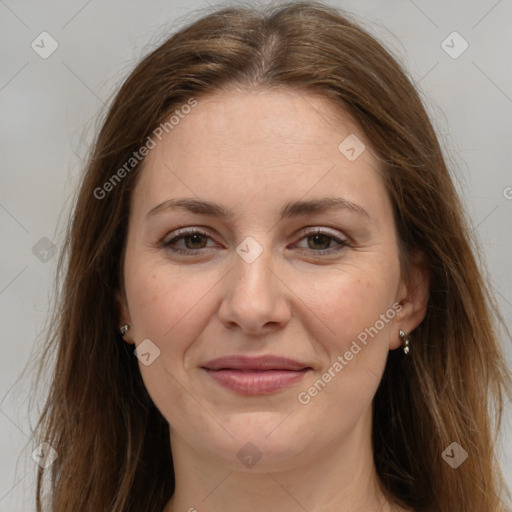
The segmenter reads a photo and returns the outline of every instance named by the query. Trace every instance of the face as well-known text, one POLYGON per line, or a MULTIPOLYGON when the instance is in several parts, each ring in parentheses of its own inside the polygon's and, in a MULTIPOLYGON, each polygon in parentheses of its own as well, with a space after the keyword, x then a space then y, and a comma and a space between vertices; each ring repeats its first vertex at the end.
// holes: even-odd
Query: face
POLYGON ((371 420, 371 403, 384 370, 388 352, 400 346, 399 329, 409 332, 421 321, 422 313, 414 294, 402 279, 392 209, 368 140, 351 119, 317 96, 284 91, 221 92, 205 97, 150 151, 132 197, 124 270, 126 298, 120 298, 121 320, 131 326, 124 339, 137 344, 140 370, 150 396, 170 425, 172 446, 191 445, 205 456, 240 470, 245 455, 265 454, 254 468, 265 471, 312 460, 358 439, 371 420))

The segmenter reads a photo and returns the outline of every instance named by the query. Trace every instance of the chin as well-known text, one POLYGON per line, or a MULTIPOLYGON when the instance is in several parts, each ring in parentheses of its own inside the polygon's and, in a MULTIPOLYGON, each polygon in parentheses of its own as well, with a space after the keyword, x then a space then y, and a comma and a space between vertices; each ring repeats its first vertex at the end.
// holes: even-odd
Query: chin
POLYGON ((226 461, 234 470, 255 469, 259 471, 276 471, 289 468, 297 465, 297 457, 302 456, 307 457, 306 446, 314 453, 315 439, 321 439, 321 435, 315 435, 311 425, 303 425, 300 429, 292 420, 293 413, 288 417, 281 413, 256 412, 241 414, 231 420, 226 428, 234 438, 223 436, 217 439, 218 443, 216 447, 214 441, 210 440, 207 448, 226 461))

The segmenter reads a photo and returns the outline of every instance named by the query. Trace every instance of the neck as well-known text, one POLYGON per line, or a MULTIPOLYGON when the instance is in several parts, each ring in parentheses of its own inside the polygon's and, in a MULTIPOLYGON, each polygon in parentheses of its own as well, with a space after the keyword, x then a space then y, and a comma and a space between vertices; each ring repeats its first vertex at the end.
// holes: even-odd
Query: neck
POLYGON ((371 415, 369 411, 348 438, 334 446, 330 445, 315 453, 314 457, 301 459, 300 455, 277 469, 263 464, 263 458, 251 468, 243 471, 221 459, 194 448, 174 432, 170 433, 175 472, 176 490, 163 512, 233 512, 243 510, 247 512, 300 512, 389 512, 393 509, 386 501, 380 490, 373 460, 371 445, 371 415))

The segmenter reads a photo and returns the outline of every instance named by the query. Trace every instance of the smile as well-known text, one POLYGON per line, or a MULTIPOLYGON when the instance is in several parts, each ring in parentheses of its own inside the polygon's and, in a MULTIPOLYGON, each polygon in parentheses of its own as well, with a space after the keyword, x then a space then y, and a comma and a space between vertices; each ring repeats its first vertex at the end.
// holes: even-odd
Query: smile
POLYGON ((231 369, 215 370, 205 369, 206 372, 220 385, 237 393, 245 395, 258 395, 271 393, 286 387, 301 380, 310 369, 309 367, 302 370, 268 370, 252 371, 231 369))
POLYGON ((286 358, 275 356, 248 357, 244 356, 226 356, 205 363, 202 368, 215 382, 227 389, 243 395, 257 395, 268 394, 280 390, 301 380, 312 368, 306 364, 286 358))

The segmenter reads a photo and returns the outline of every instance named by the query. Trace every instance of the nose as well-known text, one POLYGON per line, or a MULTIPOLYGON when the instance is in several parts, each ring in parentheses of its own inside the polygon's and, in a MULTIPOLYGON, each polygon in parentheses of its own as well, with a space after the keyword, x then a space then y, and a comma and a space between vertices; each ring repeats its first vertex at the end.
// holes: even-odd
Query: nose
POLYGON ((225 327, 232 330, 239 329, 248 335, 260 335, 281 329, 290 321, 291 315, 290 299, 292 294, 280 277, 277 265, 270 249, 265 248, 258 258, 249 263, 236 253, 233 257, 233 267, 224 280, 222 301, 218 313, 221 321, 225 327))

